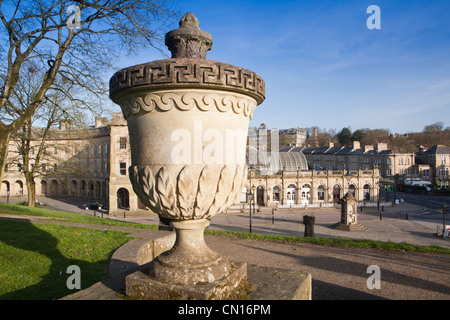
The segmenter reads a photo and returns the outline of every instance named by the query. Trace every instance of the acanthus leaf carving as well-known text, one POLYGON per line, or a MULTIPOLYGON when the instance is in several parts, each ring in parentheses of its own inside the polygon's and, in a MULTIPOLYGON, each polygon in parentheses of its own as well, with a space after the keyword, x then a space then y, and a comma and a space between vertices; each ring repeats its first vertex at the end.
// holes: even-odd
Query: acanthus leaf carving
POLYGON ((154 172, 148 165, 138 169, 137 165, 129 167, 130 180, 132 184, 133 189, 143 203, 151 209, 165 217, 171 219, 201 219, 215 214, 222 211, 231 205, 243 188, 245 181, 246 166, 234 165, 222 166, 219 171, 218 168, 212 168, 207 165, 202 168, 198 177, 194 176, 190 165, 183 166, 176 175, 167 168, 163 166, 154 168, 154 172))
POLYGON ((191 170, 189 166, 185 166, 180 172, 178 176, 177 182, 178 194, 177 192, 179 206, 181 217, 185 218, 189 218, 193 215, 193 211, 195 198, 195 193, 194 189, 193 176, 191 170))
POLYGON ((213 213, 220 212, 221 207, 225 204, 228 196, 231 190, 234 176, 231 171, 231 167, 226 165, 222 169, 220 173, 213 202, 210 208, 208 209, 207 214, 209 215, 213 213))
POLYGON ((156 182, 156 188, 158 196, 161 209, 169 216, 176 217, 179 212, 178 208, 176 206, 176 200, 175 189, 173 185, 167 167, 162 167, 158 172, 156 182))
POLYGON ((213 194, 211 189, 212 185, 211 181, 213 181, 212 176, 212 171, 209 166, 205 166, 202 170, 198 182, 198 187, 195 201, 194 214, 194 218, 202 218, 212 203, 214 194, 213 194))
POLYGON ((244 165, 244 171, 240 165, 237 165, 236 168, 235 173, 233 177, 232 184, 232 188, 228 195, 228 196, 224 204, 219 208, 218 212, 220 212, 224 210, 231 204, 235 201, 236 197, 240 194, 243 188, 244 182, 245 184, 245 179, 243 179, 244 174, 246 171, 246 165, 244 165))

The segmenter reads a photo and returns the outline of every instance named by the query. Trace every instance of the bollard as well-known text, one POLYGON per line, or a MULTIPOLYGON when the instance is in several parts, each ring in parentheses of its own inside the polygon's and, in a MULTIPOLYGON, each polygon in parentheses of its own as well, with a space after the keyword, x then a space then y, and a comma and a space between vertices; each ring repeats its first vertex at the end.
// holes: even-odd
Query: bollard
POLYGON ((314 230, 315 216, 308 215, 304 215, 303 218, 303 224, 305 225, 305 229, 304 236, 307 237, 314 237, 314 230))
POLYGON ((276 209, 272 208, 272 224, 274 224, 274 210, 276 209))
POLYGON ((123 218, 127 217, 125 215, 125 210, 123 213, 123 218))
POLYGON ((408 213, 406 211, 405 217, 407 221, 408 219, 408 213))
POLYGON ((384 212, 384 204, 382 207, 382 212, 384 212))

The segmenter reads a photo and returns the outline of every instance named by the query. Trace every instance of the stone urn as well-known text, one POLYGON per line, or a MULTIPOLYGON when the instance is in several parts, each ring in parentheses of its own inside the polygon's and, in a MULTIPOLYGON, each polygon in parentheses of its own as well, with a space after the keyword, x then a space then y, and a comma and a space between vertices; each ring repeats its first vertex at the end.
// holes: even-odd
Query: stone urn
POLYGON ((116 72, 110 80, 110 98, 121 107, 129 129, 131 156, 129 175, 134 191, 143 203, 162 218, 169 219, 176 234, 176 240, 172 249, 156 257, 145 272, 152 281, 188 286, 211 283, 227 277, 233 272, 233 264, 209 248, 204 241, 204 230, 209 224, 210 218, 233 204, 240 194, 247 177, 246 146, 249 122, 256 106, 263 102, 265 95, 265 87, 263 79, 252 71, 224 63, 206 59, 206 53, 213 47, 211 34, 199 29, 199 20, 191 13, 187 13, 180 21, 179 28, 166 34, 166 45, 172 54, 172 58, 129 67, 116 72))

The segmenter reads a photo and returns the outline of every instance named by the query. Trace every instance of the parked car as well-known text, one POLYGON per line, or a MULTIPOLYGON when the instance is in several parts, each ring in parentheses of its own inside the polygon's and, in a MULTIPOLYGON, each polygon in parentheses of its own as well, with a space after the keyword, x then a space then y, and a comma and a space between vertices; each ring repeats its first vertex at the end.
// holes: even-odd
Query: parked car
POLYGON ((84 205, 84 206, 86 210, 93 209, 102 209, 102 204, 101 204, 98 202, 89 202, 84 205))

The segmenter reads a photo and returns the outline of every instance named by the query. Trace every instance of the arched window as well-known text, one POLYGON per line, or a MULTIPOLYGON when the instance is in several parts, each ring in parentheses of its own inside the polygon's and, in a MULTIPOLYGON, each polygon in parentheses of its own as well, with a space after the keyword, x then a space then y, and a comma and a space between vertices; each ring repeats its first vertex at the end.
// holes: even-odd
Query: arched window
POLYGON ((17 180, 14 187, 17 195, 23 195, 23 182, 19 180, 17 180))
POLYGON ((129 209, 129 193, 127 189, 125 188, 120 188, 117 192, 117 204, 118 208, 127 209, 129 209))
POLYGON ((276 185, 273 189, 273 201, 275 202, 279 202, 280 200, 280 188, 277 186, 276 185))
POLYGON ((339 185, 335 185, 333 188, 333 202, 335 203, 339 203, 341 195, 340 187, 339 185))
POLYGON ((41 180, 41 195, 42 195, 46 196, 48 191, 47 190, 47 181, 45 180, 41 180))
POLYGON ((289 184, 287 188, 287 200, 291 201, 293 203, 295 201, 296 197, 296 186, 293 184, 289 184))
POLYGON ((325 187, 322 185, 321 184, 318 188, 318 200, 323 200, 321 201, 325 200, 325 187))
POLYGON ((304 185, 303 185, 301 189, 302 203, 304 204, 308 204, 310 200, 310 189, 311 191, 310 185, 306 184, 304 185))
POLYGON ((370 186, 367 184, 365 184, 363 188, 364 196, 364 200, 370 200, 370 186))

